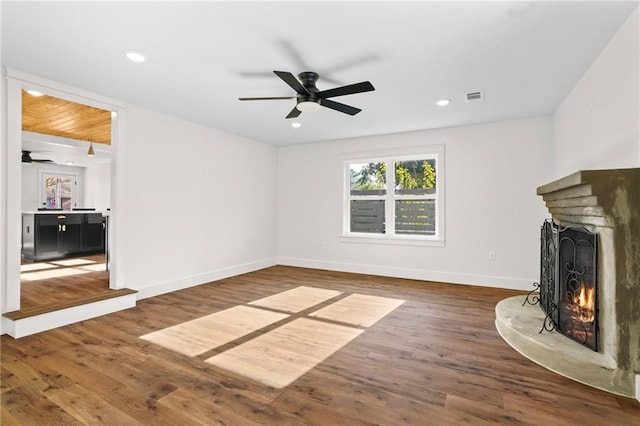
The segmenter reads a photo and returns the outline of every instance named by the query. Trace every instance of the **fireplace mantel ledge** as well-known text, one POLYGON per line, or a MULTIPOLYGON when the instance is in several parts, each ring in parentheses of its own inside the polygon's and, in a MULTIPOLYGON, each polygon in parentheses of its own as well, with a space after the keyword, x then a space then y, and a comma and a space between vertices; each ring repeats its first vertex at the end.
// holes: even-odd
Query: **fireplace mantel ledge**
POLYGON ((622 213, 635 207, 630 205, 625 205, 628 200, 628 192, 637 190, 640 179, 640 168, 631 168, 629 169, 595 170, 583 170, 541 186, 537 188, 537 194, 542 196, 553 218, 556 223, 582 225, 612 228, 618 224, 627 222, 627 215, 622 213))
POLYGON ((612 393, 627 397, 635 397, 635 391, 629 383, 618 379, 616 371, 617 366, 614 360, 606 358, 603 354, 595 352, 571 340, 557 332, 539 332, 543 325, 544 315, 540 307, 527 304, 523 305, 526 296, 516 296, 500 301, 496 306, 496 328, 500 335, 508 344, 525 357, 542 366, 561 375, 590 386, 612 393))

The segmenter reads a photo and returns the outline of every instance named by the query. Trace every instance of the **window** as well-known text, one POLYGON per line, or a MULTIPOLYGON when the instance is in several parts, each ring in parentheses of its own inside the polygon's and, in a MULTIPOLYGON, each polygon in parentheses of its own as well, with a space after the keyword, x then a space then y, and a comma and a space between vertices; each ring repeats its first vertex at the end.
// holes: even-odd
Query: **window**
POLYGON ((350 238, 359 237, 391 242, 433 242, 443 244, 444 238, 443 156, 443 147, 431 148, 427 153, 376 156, 364 157, 345 161, 345 178, 346 188, 343 235, 350 238))
POLYGON ((77 175, 52 174, 46 173, 41 173, 42 185, 42 206, 48 209, 54 209, 71 210, 75 205, 76 199, 75 188, 76 190, 77 175))

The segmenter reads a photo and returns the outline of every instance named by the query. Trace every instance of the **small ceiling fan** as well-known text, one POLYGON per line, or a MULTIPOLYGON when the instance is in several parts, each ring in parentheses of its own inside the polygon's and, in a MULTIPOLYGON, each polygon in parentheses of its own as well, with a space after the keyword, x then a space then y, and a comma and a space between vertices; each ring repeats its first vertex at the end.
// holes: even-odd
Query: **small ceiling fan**
POLYGON ((23 150, 22 151, 22 163, 53 163, 53 160, 47 159, 33 159, 31 156, 31 151, 23 150))
POLYGON ((318 90, 315 84, 319 77, 317 73, 309 71, 303 72, 299 74, 297 79, 293 74, 283 71, 272 71, 292 88, 296 92, 296 96, 286 97, 256 97, 238 98, 242 101, 263 100, 297 99, 296 105, 285 118, 296 118, 304 111, 313 111, 317 110, 322 106, 350 115, 355 115, 361 111, 361 109, 330 100, 329 98, 371 91, 375 90, 372 84, 368 81, 348 85, 321 91, 318 90))

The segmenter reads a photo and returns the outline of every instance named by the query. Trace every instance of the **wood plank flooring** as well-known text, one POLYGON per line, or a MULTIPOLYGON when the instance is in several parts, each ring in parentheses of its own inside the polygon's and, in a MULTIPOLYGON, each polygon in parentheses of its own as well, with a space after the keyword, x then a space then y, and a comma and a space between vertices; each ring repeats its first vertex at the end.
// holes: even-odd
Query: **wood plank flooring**
POLYGON ((54 260, 34 263, 24 262, 21 266, 24 272, 21 276, 21 309, 14 315, 33 315, 76 305, 115 296, 122 292, 109 289, 109 273, 104 267, 105 258, 104 254, 84 256, 79 258, 54 260), (65 271, 72 271, 66 275, 65 271))
MULTIPOLYGON (((135 308, 17 340, 5 335, 1 339, 1 425, 145 424, 162 425, 220 424, 235 425, 265 424, 292 425, 307 424, 330 425, 400 424, 441 425, 508 423, 541 424, 640 425, 640 402, 612 395, 569 380, 532 363, 513 350, 499 337, 494 326, 494 304, 519 292, 479 287, 452 285, 278 266, 140 301, 135 308), (278 322, 192 358, 138 338, 146 334, 301 286, 315 287, 343 292, 345 297, 357 293, 406 301, 315 367, 283 389, 273 388, 207 363, 206 360, 280 327, 278 322)), ((304 316, 330 305, 335 298, 290 316, 304 316)))

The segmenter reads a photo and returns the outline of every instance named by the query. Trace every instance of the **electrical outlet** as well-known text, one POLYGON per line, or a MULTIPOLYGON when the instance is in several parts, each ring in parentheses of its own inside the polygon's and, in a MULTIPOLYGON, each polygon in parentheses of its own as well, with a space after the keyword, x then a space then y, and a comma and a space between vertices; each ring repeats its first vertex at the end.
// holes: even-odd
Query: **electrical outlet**
POLYGON ((489 251, 489 260, 491 261, 495 261, 496 259, 496 252, 494 251, 489 251))
POLYGON ((322 249, 328 249, 328 242, 323 242, 321 245, 322 249))

